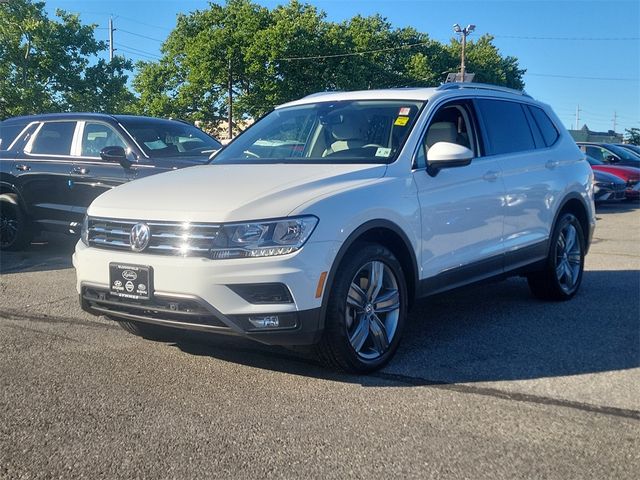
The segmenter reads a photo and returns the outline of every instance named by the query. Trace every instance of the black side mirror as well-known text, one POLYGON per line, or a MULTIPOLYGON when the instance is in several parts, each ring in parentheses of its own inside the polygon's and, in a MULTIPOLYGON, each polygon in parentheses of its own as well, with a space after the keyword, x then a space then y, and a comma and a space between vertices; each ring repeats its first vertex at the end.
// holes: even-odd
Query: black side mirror
POLYGON ((119 146, 107 146, 100 151, 100 155, 101 159, 107 162, 118 163, 124 168, 127 169, 131 168, 132 162, 127 159, 125 151, 123 147, 119 146))

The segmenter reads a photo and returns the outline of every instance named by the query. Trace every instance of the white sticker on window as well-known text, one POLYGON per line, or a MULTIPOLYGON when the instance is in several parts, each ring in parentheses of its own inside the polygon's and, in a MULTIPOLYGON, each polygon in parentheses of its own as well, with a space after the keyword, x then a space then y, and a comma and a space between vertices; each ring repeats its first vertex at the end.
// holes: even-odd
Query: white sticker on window
POLYGON ((375 156, 378 157, 389 157, 389 156, 391 152, 391 148, 379 147, 378 146, 375 156))

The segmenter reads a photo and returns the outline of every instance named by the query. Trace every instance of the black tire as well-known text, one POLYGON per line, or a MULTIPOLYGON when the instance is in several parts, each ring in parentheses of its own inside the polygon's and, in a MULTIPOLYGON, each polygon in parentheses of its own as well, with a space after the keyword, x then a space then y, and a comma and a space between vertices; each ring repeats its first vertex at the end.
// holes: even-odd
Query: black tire
POLYGON ((392 358, 396 351, 401 338, 407 314, 408 297, 405 277, 401 265, 390 250, 378 244, 360 243, 350 249, 339 266, 329 293, 324 333, 316 349, 320 361, 328 367, 353 373, 367 373, 381 368, 392 358), (379 287, 371 288, 372 278, 380 278, 379 287), (358 350, 353 344, 360 345, 358 350), (374 274, 374 270, 381 273, 374 274))
POLYGON ((0 197, 0 250, 10 251, 23 249, 29 244, 32 236, 30 223, 19 204, 15 194, 2 194, 0 197))
POLYGON ((584 269, 585 241, 582 227, 578 219, 572 213, 563 213, 559 218, 555 225, 551 239, 548 257, 542 270, 531 273, 527 276, 529 286, 533 294, 538 298, 543 300, 564 301, 571 299, 579 289, 582 279, 584 269), (571 243, 571 232, 575 232, 575 238, 572 244, 567 248, 568 243, 571 243))
POLYGON ((149 340, 158 341, 167 341, 174 340, 178 337, 174 332, 173 336, 171 332, 176 330, 141 322, 136 322, 121 320, 114 318, 111 319, 115 320, 120 326, 120 327, 129 333, 149 340))

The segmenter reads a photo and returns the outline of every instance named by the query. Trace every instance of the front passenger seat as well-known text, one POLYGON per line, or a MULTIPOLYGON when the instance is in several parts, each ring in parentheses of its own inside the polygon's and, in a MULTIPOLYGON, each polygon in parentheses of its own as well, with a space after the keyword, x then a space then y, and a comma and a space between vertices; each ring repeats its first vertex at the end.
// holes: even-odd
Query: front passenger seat
POLYGON ((426 143, 427 149, 432 147, 435 143, 440 142, 457 143, 458 134, 455 124, 451 122, 434 122, 429 128, 426 139, 426 143))

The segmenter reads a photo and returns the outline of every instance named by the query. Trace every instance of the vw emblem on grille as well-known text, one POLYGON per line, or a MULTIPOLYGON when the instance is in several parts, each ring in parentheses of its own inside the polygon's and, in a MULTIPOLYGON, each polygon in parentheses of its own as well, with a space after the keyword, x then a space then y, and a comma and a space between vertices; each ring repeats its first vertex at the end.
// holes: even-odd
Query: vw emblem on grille
POLYGON ((150 238, 150 231, 149 226, 145 223, 136 223, 132 228, 130 234, 130 245, 132 250, 138 252, 142 251, 148 246, 150 238))

